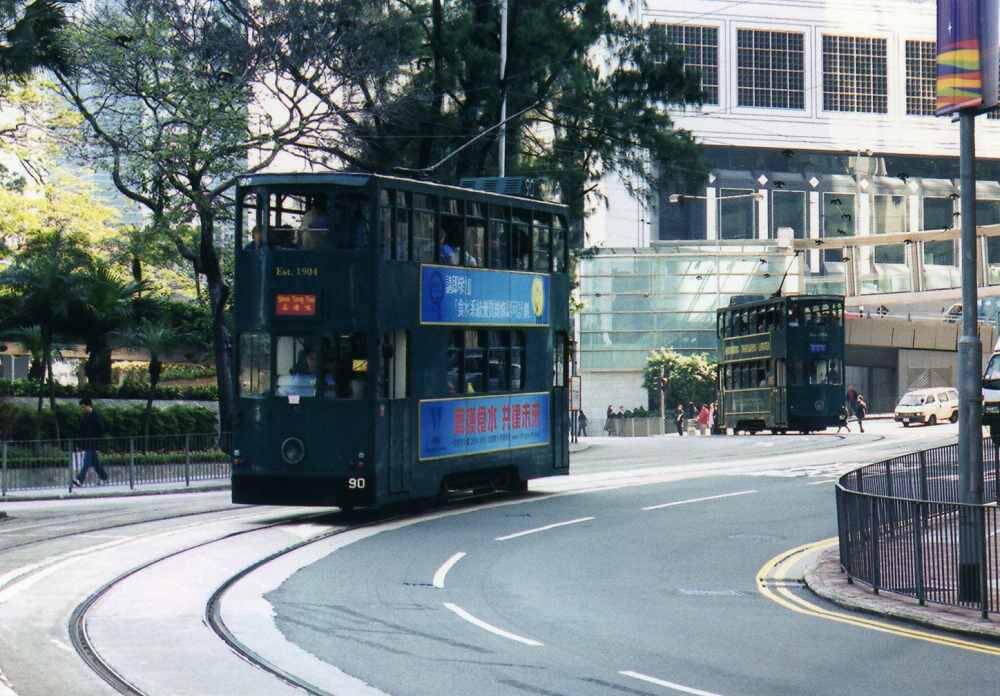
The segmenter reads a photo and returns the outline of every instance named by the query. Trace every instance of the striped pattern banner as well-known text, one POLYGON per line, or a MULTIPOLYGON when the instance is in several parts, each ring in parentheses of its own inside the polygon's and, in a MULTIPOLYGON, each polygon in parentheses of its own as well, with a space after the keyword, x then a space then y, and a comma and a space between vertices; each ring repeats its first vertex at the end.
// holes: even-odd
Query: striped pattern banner
POLYGON ((936 115, 949 114, 963 109, 980 107, 983 103, 983 82, 981 44, 981 0, 937 0, 937 86, 936 115))

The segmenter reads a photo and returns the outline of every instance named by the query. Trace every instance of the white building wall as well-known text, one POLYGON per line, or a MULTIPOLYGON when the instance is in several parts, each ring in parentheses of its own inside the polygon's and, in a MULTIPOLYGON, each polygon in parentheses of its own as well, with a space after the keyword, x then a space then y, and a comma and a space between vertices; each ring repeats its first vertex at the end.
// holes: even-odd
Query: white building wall
POLYGON ((613 405, 616 410, 622 405, 627 410, 647 406, 646 391, 642 388, 643 376, 641 371, 588 371, 582 378, 582 397, 583 411, 587 416, 589 423, 588 429, 590 435, 603 435, 600 430, 603 426, 608 405, 613 405))

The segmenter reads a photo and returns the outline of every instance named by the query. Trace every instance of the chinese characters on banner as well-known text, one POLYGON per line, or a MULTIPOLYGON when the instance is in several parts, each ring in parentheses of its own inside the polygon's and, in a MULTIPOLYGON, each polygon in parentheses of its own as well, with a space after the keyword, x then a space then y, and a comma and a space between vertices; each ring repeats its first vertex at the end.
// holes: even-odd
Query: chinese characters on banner
POLYGON ((420 321, 425 324, 439 324, 509 326, 546 326, 549 322, 549 278, 546 274, 448 267, 424 264, 421 269, 420 321))
POLYGON ((316 294, 282 294, 280 293, 275 295, 275 316, 314 316, 316 313, 316 294))
POLYGON ((420 402, 420 459, 432 459, 549 444, 549 395, 544 393, 430 400, 420 402))

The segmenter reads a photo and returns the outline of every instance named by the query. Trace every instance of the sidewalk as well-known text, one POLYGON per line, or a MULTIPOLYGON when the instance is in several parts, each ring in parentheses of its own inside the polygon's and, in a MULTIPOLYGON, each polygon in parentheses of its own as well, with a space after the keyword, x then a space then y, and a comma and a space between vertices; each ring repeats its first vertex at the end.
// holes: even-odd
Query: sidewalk
MULTIPOLYGON (((127 484, 98 484, 92 480, 82 487, 74 487, 70 493, 65 486, 8 491, 5 496, 0 497, 0 503, 55 500, 68 500, 84 498, 95 498, 156 495, 189 492, 202 492, 228 490, 230 486, 228 479, 217 479, 213 480, 192 481, 189 487, 182 482, 146 483, 131 490, 127 484)), ((0 519, 4 515, 0 511, 0 519)))
MULTIPOLYGON (((866 585, 859 583, 848 583, 846 574, 841 572, 838 547, 835 545, 815 555, 805 570, 804 581, 807 587, 817 595, 845 608, 905 621, 980 638, 1000 639, 1000 623, 982 619, 979 609, 966 609, 929 603, 925 606, 920 606, 917 600, 883 591, 877 595, 866 585)), ((993 614, 992 619, 1000 618, 993 614)))

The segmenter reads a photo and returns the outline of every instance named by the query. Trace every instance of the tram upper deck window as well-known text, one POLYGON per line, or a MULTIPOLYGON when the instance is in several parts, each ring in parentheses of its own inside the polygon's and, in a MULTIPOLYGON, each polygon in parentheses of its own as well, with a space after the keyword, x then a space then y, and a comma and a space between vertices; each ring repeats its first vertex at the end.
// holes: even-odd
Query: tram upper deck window
POLYGON ((442 199, 441 213, 439 222, 437 250, 437 263, 449 265, 461 265, 464 242, 464 223, 462 215, 462 202, 455 199, 442 199))
POLYGON ((511 267, 517 270, 531 270, 532 259, 531 248, 532 240, 530 226, 531 218, 529 212, 513 210, 512 237, 512 254, 511 267))
POLYGON ((413 194, 412 198, 413 216, 413 260, 420 262, 431 263, 435 261, 435 248, 436 244, 435 225, 436 216, 435 211, 436 202, 435 197, 422 194, 413 194))
POLYGON ((567 265, 566 261, 567 245, 567 231, 565 221, 562 215, 554 215, 552 221, 552 268, 553 272, 565 272, 567 265))
POLYGON ((505 269, 510 267, 510 256, 511 238, 509 217, 510 213, 509 208, 498 206, 489 206, 489 212, 490 218, 489 225, 488 264, 490 268, 505 269))
POLYGON ((465 265, 476 267, 486 265, 486 233, 485 204, 470 202, 466 204, 467 212, 465 236, 465 252, 464 259, 465 265))
POLYGON ((260 218, 260 209, 257 203, 257 195, 254 191, 244 195, 241 205, 240 233, 243 251, 254 252, 259 251, 263 246, 263 230, 260 218))
POLYGON ((547 214, 535 213, 532 227, 533 255, 533 270, 546 273, 550 271, 551 216, 547 214))
POLYGON ((270 194, 268 229, 268 242, 271 247, 312 251, 317 250, 353 250, 367 247, 370 227, 368 197, 364 194, 346 190, 324 190, 317 187, 295 191, 275 191, 270 194))

